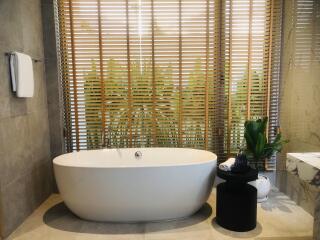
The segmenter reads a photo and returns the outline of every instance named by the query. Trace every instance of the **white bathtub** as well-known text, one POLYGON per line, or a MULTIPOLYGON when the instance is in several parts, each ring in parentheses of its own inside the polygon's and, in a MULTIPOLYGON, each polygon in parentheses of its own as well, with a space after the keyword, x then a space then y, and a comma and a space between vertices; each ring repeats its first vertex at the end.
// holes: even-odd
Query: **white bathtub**
POLYGON ((61 196, 68 208, 79 217, 87 220, 119 222, 129 222, 154 221, 181 218, 188 216, 196 212, 207 200, 211 192, 216 171, 217 158, 215 154, 207 151, 181 148, 130 148, 128 149, 110 149, 83 151, 61 155, 53 160, 55 176, 61 196), (137 150, 143 154, 139 159, 134 156, 137 150))

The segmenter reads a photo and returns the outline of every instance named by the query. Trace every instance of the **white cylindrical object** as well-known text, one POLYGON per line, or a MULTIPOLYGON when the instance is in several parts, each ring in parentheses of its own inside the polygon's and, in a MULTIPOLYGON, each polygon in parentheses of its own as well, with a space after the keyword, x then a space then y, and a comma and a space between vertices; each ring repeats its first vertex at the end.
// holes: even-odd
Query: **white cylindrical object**
POLYGON ((257 201, 259 202, 263 202, 267 200, 268 199, 268 195, 271 189, 271 185, 270 180, 267 176, 259 174, 258 177, 258 179, 249 183, 250 184, 255 187, 257 188, 257 201))

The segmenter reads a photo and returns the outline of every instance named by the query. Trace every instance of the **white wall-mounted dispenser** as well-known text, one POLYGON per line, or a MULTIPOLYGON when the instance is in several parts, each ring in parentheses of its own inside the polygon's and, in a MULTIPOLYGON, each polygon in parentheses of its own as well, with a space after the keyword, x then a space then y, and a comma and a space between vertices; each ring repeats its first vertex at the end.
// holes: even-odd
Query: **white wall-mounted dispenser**
POLYGON ((34 91, 34 82, 33 63, 32 59, 29 55, 17 52, 12 52, 9 54, 10 58, 10 71, 12 84, 12 88, 13 92, 15 92, 17 97, 25 98, 32 97, 33 97, 34 91))

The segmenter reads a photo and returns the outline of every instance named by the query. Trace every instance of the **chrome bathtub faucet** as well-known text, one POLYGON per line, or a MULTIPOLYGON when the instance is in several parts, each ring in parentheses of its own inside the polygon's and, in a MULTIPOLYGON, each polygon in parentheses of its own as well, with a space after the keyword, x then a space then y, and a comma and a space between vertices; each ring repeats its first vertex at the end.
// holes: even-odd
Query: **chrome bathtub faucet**
POLYGON ((142 156, 142 155, 141 151, 136 151, 134 155, 136 159, 140 159, 142 156))

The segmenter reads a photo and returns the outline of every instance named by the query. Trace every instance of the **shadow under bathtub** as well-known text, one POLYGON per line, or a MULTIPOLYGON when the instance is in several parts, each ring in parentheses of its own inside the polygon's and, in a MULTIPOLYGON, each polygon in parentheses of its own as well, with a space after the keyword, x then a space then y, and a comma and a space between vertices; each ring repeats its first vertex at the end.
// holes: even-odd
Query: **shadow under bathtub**
POLYGON ((186 227, 197 224, 207 219, 211 216, 212 212, 211 206, 207 203, 197 212, 193 215, 187 218, 169 221, 156 222, 140 223, 116 223, 98 222, 82 220, 71 212, 65 205, 62 201, 52 207, 44 213, 43 219, 44 223, 53 228, 65 231, 80 233, 105 234, 137 234, 146 232, 154 232, 172 229, 176 229, 186 227))

